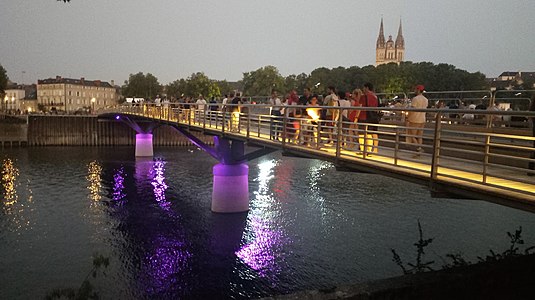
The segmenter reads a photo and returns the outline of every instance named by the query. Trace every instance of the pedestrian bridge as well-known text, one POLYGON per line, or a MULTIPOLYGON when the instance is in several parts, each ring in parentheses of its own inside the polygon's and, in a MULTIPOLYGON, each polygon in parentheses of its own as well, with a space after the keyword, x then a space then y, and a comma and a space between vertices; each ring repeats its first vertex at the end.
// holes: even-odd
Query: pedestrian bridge
MULTIPOLYGON (((312 113, 307 113, 305 106, 288 106, 284 115, 279 117, 270 116, 270 105, 247 104, 238 106, 226 105, 226 111, 222 111, 216 106, 205 105, 201 110, 194 105, 172 104, 163 108, 150 105, 138 106, 127 106, 99 115, 100 119, 114 120, 124 122, 135 128, 138 133, 147 133, 156 126, 169 125, 186 135, 194 131, 214 136, 216 140, 224 139, 243 143, 265 150, 249 156, 254 158, 274 150, 281 150, 284 155, 319 159, 333 162, 338 170, 380 174, 428 186, 433 196, 466 199, 480 199, 529 211, 535 211, 535 171, 528 167, 535 163, 532 132, 528 120, 535 115, 530 112, 508 112, 455 110, 456 117, 451 117, 452 110, 442 109, 428 109, 423 136, 423 152, 418 152, 413 144, 406 142, 410 138, 404 118, 409 109, 381 108, 384 114, 380 124, 374 128, 373 124, 361 123, 357 126, 340 118, 334 122, 321 121, 312 113), (504 116, 517 116, 520 122, 508 124, 498 120, 497 115, 504 116), (474 119, 462 119, 462 114, 475 114, 474 119)), ((218 157, 210 148, 200 144, 191 134, 192 140, 214 157, 218 157)), ((362 112, 377 108, 360 108, 362 112)), ((214 168, 214 186, 216 172, 214 168)))

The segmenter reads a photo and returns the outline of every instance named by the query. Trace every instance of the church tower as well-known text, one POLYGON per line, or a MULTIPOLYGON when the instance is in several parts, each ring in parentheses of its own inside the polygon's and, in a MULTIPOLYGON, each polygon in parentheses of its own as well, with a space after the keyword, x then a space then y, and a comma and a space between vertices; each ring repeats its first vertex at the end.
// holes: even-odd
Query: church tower
POLYGON ((379 62, 384 61, 386 53, 386 45, 384 33, 383 24, 383 18, 381 18, 380 28, 379 33, 376 44, 376 66, 377 64, 378 66, 379 62))
POLYGON ((401 19, 400 23, 397 36, 395 42, 390 34, 388 41, 385 41, 383 22, 383 18, 381 18, 381 22, 380 27, 379 34, 376 45, 376 66, 383 64, 391 63, 395 63, 400 64, 400 62, 404 60, 405 48, 404 37, 403 39, 401 19))
POLYGON ((395 43, 396 55, 396 59, 398 64, 402 61, 404 60, 404 55, 405 45, 403 36, 402 31, 402 24, 400 19, 400 22, 398 32, 395 43))

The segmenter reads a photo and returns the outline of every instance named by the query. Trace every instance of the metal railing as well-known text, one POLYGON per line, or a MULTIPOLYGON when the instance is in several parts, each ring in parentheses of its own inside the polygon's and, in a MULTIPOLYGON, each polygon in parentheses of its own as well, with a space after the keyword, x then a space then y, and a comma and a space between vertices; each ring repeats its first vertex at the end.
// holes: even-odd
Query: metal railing
POLYGON ((272 145, 284 148, 290 147, 330 154, 338 159, 356 159, 372 161, 426 174, 431 181, 441 178, 447 178, 510 190, 535 196, 535 182, 530 175, 534 175, 535 151, 530 120, 535 117, 535 113, 526 111, 503 111, 455 109, 458 118, 445 118, 452 110, 446 109, 374 108, 367 107, 285 106, 285 113, 280 116, 270 115, 271 106, 262 104, 226 105, 224 112, 216 104, 205 104, 200 110, 198 105, 178 103, 165 106, 156 106, 148 104, 141 106, 127 106, 119 108, 117 112, 132 114, 203 129, 207 129, 224 134, 243 138, 268 141, 272 145), (379 124, 368 123, 364 121, 352 122, 342 118, 328 120, 320 118, 321 110, 334 110, 333 115, 341 115, 343 110, 375 111, 379 110, 387 113, 379 124), (422 131, 423 144, 417 146, 410 140, 419 136, 414 134, 418 128, 408 126, 404 118, 409 111, 427 112, 427 120, 422 131), (522 126, 510 126, 497 116, 515 116, 523 119, 522 126), (468 113, 474 118, 461 118, 468 113), (417 151, 418 146, 424 150, 417 151))

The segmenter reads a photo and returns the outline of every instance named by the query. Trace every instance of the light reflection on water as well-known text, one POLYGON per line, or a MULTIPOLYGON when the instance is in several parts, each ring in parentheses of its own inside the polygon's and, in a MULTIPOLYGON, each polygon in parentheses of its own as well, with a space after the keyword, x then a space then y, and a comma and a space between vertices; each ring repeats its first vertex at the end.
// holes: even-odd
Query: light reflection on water
MULTIPOLYGON (((256 198, 252 201, 247 223, 247 229, 243 237, 243 245, 240 250, 236 252, 237 257, 239 258, 255 271, 259 277, 267 277, 271 279, 273 286, 276 282, 276 278, 283 268, 282 264, 285 253, 283 252, 284 246, 292 242, 277 223, 274 212, 278 211, 281 205, 277 202, 275 194, 270 191, 269 186, 271 181, 275 178, 274 171, 278 164, 275 160, 267 160, 258 164, 259 171, 258 176, 255 180, 258 181, 258 190, 254 192, 256 198)), ((282 176, 277 178, 279 183, 287 180, 289 178, 282 176)))
MULTIPOLYGON (((8 158, 2 159, 1 176, 1 194, 3 195, 1 203, 2 205, 2 211, 6 218, 9 230, 16 232, 20 235, 22 231, 31 229, 31 220, 30 216, 33 211, 32 203, 33 199, 29 181, 26 189, 27 199, 20 201, 17 189, 20 187, 19 179, 20 173, 15 160, 8 158)), ((0 234, 2 231, 0 227, 0 234)))
POLYGON ((165 191, 167 190, 168 186, 165 181, 165 161, 160 159, 155 160, 151 169, 151 173, 152 179, 151 183, 153 187, 154 195, 156 200, 161 207, 168 210, 170 206, 170 202, 166 201, 165 191))
POLYGON ((90 193, 89 197, 93 201, 90 205, 94 206, 96 202, 100 201, 102 197, 101 196, 101 180, 102 166, 96 161, 91 161, 88 165, 88 174, 86 178, 88 182, 88 186, 87 187, 90 193))
POLYGON ((3 200, 4 208, 8 209, 17 202, 18 197, 16 189, 16 181, 19 174, 19 170, 15 165, 13 160, 8 158, 3 160, 2 165, 2 170, 1 174, 3 193, 4 195, 3 200))
POLYGON ((125 187, 124 183, 125 179, 124 167, 121 167, 117 169, 113 175, 113 185, 112 200, 119 203, 122 203, 122 200, 127 196, 125 192, 125 187))
POLYGON ((78 285, 91 265, 90 256, 95 250, 111 257, 111 263, 107 278, 94 282, 105 299, 254 298, 313 288, 326 288, 339 284, 399 275, 400 271, 391 260, 390 248, 395 248, 403 258, 410 258, 417 235, 416 218, 420 218, 426 234, 436 238, 429 252, 462 251, 469 258, 486 253, 490 248, 500 250, 508 246, 504 234, 522 225, 527 245, 535 242, 535 222, 530 214, 487 203, 429 198, 425 188, 375 175, 336 172, 331 163, 270 155, 249 163, 250 211, 244 214, 219 215, 210 212, 211 186, 211 169, 215 162, 199 151, 178 150, 174 148, 159 150, 155 159, 134 159, 133 154, 125 154, 105 148, 93 152, 86 149, 38 148, 12 152, 2 163, 2 214, 0 220, 0 293, 4 299, 39 299, 49 288, 78 285))

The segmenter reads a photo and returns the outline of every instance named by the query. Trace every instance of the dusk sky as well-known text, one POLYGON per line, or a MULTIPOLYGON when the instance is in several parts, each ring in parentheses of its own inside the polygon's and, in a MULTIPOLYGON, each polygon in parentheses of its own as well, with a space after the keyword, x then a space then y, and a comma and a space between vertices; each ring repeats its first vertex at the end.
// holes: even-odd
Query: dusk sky
POLYGON ((347 0, 263 0, 155 0, 73 0, 67 4, 53 0, 1 0, 0 19, 0 63, 7 71, 11 81, 28 83, 58 75, 71 78, 98 79, 123 84, 130 74, 140 72, 153 73, 163 85, 200 71, 213 79, 234 81, 242 79, 242 73, 268 65, 276 66, 282 75, 309 73, 318 67, 357 66, 361 67, 375 63, 375 48, 381 17, 384 18, 385 35, 396 35, 401 17, 406 46, 406 60, 416 62, 448 63, 471 72, 479 71, 490 77, 496 77, 503 71, 535 71, 535 0, 403 0, 379 0, 369 1, 347 0))

